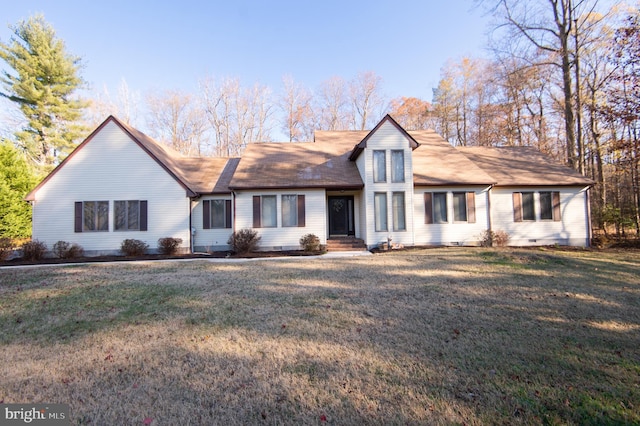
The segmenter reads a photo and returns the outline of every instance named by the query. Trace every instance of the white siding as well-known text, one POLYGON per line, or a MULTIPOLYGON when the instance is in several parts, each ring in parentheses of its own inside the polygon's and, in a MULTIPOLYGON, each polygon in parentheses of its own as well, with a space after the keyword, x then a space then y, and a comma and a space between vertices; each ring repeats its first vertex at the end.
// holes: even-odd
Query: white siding
POLYGON ((315 190, 311 189, 301 190, 252 191, 237 191, 235 201, 236 214, 235 231, 247 228, 253 228, 253 196, 276 195, 277 205, 277 227, 255 228, 261 238, 259 245, 261 250, 293 250, 300 249, 299 241, 302 236, 308 234, 314 234, 319 237, 321 244, 326 244, 327 227, 326 210, 326 197, 324 189, 315 190), (282 227, 281 194, 294 194, 305 195, 305 227, 282 227))
POLYGON ((157 249, 157 239, 165 237, 181 238, 184 250, 189 247, 189 201, 185 189, 132 140, 115 123, 109 123, 97 134, 60 169, 36 192, 33 213, 33 238, 44 242, 51 248, 59 240, 80 244, 88 255, 119 251, 122 240, 131 238, 145 241, 151 249, 157 249), (74 203, 80 201, 109 201, 109 232, 74 232, 74 203), (148 231, 114 231, 114 200, 148 200, 148 231))
POLYGON ((414 194, 414 215, 415 245, 478 245, 482 234, 489 227, 488 216, 488 194, 489 188, 451 187, 416 187, 414 194), (447 192, 447 223, 435 223, 425 224, 424 192, 447 192), (475 192, 475 213, 476 223, 454 222, 453 199, 453 192, 475 192))
POLYGON ((367 146, 357 159, 357 164, 363 178, 364 184, 362 209, 364 214, 362 218, 364 229, 362 237, 369 248, 374 247, 391 237, 394 244, 399 243, 407 246, 414 245, 413 187, 412 152, 409 141, 394 125, 387 121, 368 139, 367 146), (387 194, 388 231, 376 232, 375 228, 374 193, 381 192, 387 194), (406 231, 393 231, 392 192, 405 192, 405 215, 406 231), (405 182, 391 183, 391 150, 404 150, 404 166, 405 182), (386 154, 386 182, 374 183, 373 178, 373 150, 384 150, 386 154))
POLYGON ((493 188, 491 196, 492 222, 494 231, 506 231, 510 237, 509 244, 515 246, 538 245, 549 245, 554 244, 576 246, 585 246, 589 245, 588 236, 587 188, 556 188, 545 187, 541 188, 493 188), (536 221, 514 222, 513 201, 512 196, 513 192, 534 192, 536 221), (539 191, 560 191, 561 213, 561 221, 545 220, 540 220, 539 191))
POLYGON ((205 196, 192 203, 192 226, 195 230, 195 234, 193 238, 193 243, 195 251, 225 251, 229 249, 227 242, 233 231, 233 202, 231 194, 222 196, 205 196), (203 224, 203 200, 231 200, 232 211, 231 215, 232 219, 232 224, 231 228, 208 229, 204 229, 203 224))

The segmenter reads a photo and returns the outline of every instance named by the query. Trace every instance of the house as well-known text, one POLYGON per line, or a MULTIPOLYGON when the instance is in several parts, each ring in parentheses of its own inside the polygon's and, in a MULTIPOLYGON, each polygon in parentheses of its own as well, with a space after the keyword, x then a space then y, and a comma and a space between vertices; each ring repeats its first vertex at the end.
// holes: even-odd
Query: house
POLYGON ((186 158, 111 115, 25 198, 33 204, 33 237, 51 246, 61 240, 80 244, 88 255, 115 253, 124 239, 140 239, 155 248, 160 237, 182 238, 184 251, 212 251, 228 249, 227 240, 234 230, 252 228, 259 232, 262 250, 298 249, 301 235, 316 234, 323 244, 348 236, 370 249, 386 242, 405 245, 477 245, 486 230, 507 232, 511 245, 590 245, 590 218, 588 192, 592 181, 530 148, 454 148, 433 131, 406 131, 387 114, 372 131, 317 131, 313 143, 250 143, 241 158, 186 158))

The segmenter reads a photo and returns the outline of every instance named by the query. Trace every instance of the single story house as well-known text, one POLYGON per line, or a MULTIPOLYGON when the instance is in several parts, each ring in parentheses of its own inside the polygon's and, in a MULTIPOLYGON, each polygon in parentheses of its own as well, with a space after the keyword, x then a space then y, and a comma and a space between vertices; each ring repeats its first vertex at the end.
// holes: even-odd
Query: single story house
POLYGON ((228 249, 227 240, 234 231, 246 228, 255 229, 261 237, 260 248, 264 250, 298 249, 301 236, 315 233, 323 244, 350 239, 369 249, 386 242, 405 245, 478 245, 486 230, 507 232, 511 246, 550 245, 588 246, 590 242, 590 216, 588 192, 593 182, 569 168, 555 162, 535 149, 522 147, 473 147, 455 148, 431 130, 406 131, 388 114, 370 131, 316 131, 313 143, 250 143, 240 158, 186 158, 111 115, 25 198, 33 204, 33 237, 51 246, 59 240, 80 244, 90 256, 117 252, 123 239, 140 239, 155 248, 160 237, 182 238, 184 251, 215 251, 228 249))

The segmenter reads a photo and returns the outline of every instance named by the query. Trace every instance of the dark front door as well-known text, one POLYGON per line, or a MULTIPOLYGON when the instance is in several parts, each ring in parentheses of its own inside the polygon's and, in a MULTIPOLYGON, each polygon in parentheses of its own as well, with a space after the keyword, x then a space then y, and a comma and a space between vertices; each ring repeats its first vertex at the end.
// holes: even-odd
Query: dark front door
POLYGON ((355 235, 354 224, 354 215, 353 208, 354 200, 353 196, 330 196, 328 199, 329 221, 329 231, 330 235, 355 235))

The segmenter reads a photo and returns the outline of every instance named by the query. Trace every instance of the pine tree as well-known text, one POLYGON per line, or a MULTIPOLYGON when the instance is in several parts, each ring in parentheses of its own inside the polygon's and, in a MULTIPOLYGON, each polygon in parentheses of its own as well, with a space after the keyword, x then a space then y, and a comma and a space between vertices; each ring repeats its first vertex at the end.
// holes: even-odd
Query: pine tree
POLYGON ((0 238, 25 238, 31 236, 31 206, 23 199, 35 185, 36 181, 24 156, 9 141, 1 140, 0 145, 0 238))
POLYGON ((64 42, 57 37, 53 28, 47 23, 42 15, 37 15, 8 28, 14 33, 8 44, 0 41, 0 56, 12 70, 3 70, 0 79, 6 91, 0 94, 17 103, 26 120, 24 128, 15 134, 19 145, 37 165, 49 170, 73 148, 74 143, 82 136, 85 130, 79 123, 85 102, 74 96, 75 91, 82 86, 83 80, 79 77, 80 59, 67 53, 64 42))

